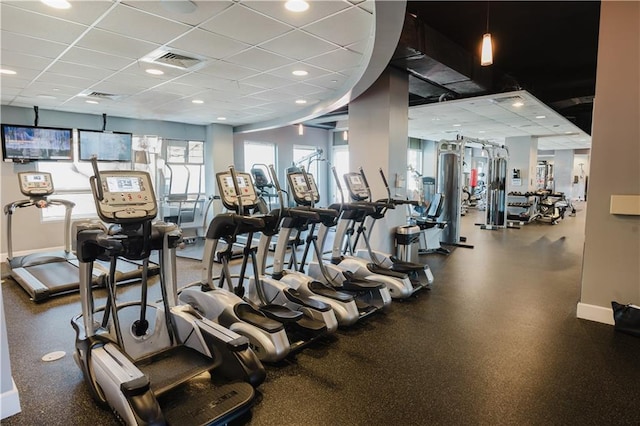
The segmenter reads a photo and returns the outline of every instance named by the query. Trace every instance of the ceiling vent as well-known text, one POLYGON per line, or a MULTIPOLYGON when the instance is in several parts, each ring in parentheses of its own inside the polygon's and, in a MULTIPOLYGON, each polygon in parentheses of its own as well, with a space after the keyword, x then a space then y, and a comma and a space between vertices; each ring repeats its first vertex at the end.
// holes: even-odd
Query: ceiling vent
POLYGON ((96 91, 86 94, 85 96, 97 98, 115 100, 121 98, 121 95, 112 94, 100 92, 94 92, 96 91))
POLYGON ((161 65, 178 69, 191 71, 201 67, 206 63, 205 58, 183 52, 161 48, 142 58, 141 59, 142 62, 161 65))
POLYGON ((491 102, 498 103, 498 104, 507 103, 524 102, 525 100, 526 99, 522 96, 518 95, 510 95, 512 96, 507 96, 495 98, 491 99, 491 102))
POLYGON ((117 100, 121 99, 125 97, 125 95, 117 94, 113 94, 89 90, 85 90, 81 92, 76 96, 85 97, 107 100, 117 100))

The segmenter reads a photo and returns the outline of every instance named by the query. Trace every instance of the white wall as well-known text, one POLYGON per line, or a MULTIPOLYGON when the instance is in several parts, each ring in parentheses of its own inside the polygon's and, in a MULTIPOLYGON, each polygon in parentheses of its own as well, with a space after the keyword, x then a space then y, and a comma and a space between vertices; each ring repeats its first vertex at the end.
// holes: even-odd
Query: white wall
POLYGON ((574 154, 574 161, 572 173, 574 178, 578 177, 578 183, 574 183, 572 187, 571 197, 575 200, 585 200, 585 191, 589 192, 586 186, 588 179, 590 167, 590 154, 574 154))
POLYGON ((565 195, 570 197, 572 193, 573 185, 574 150, 570 149, 566 149, 562 150, 555 150, 554 161, 554 190, 557 192, 563 192, 565 195))
POLYGON ((610 215, 610 196, 619 194, 640 196, 640 101, 640 2, 602 1, 601 7, 596 84, 594 107, 590 171, 585 231, 585 244, 582 274, 582 290, 577 312, 578 317, 612 324, 611 301, 640 304, 640 215, 610 215))
MULTIPOLYGON (((63 221, 41 222, 40 210, 33 208, 25 208, 15 213, 13 220, 13 248, 14 252, 43 249, 63 246, 64 240, 63 221)), ((213 142, 206 140, 205 127, 181 123, 147 120, 138 120, 116 117, 107 117, 107 130, 130 132, 139 135, 156 135, 166 138, 200 140, 205 140, 207 145, 213 142)), ((39 125, 43 126, 92 129, 101 130, 103 122, 102 115, 81 114, 39 109, 39 125)), ((26 198, 19 191, 17 173, 21 171, 35 170, 36 163, 22 164, 2 162, 0 166, 0 204, 5 205, 13 201, 26 198)), ((0 110, 3 124, 11 124, 34 125, 34 112, 30 109, 2 105, 0 110)), ((2 237, 0 252, 5 256, 7 251, 6 236, 6 224, 5 215, 1 215, 2 237)))

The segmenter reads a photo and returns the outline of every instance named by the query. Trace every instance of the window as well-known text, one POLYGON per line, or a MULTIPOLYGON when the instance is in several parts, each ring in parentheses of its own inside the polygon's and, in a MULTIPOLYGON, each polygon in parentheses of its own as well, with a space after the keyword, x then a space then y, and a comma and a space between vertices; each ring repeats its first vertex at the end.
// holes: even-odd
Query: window
POLYGON ((276 148, 274 144, 268 143, 245 141, 244 144, 244 171, 249 173, 254 164, 258 164, 273 165, 277 167, 276 158, 276 148))
MULTIPOLYGON (((342 176, 350 171, 349 166, 349 156, 348 145, 341 145, 339 146, 333 146, 332 151, 332 166, 335 167, 338 178, 341 179, 340 184, 344 191, 347 191, 342 180, 342 176)), ((342 202, 342 199, 336 183, 332 173, 330 178, 332 195, 332 202, 342 202)), ((344 201, 349 202, 349 197, 348 193, 344 193, 344 201)))
POLYGON ((316 148, 309 146, 294 145, 293 150, 293 161, 297 167, 304 167, 307 172, 313 175, 317 183, 319 181, 318 168, 318 162, 322 157, 321 151, 316 148))
MULTIPOLYGON (((88 218, 97 216, 94 202, 89 183, 90 176, 93 176, 93 170, 90 162, 82 162, 75 160, 72 162, 37 162, 37 170, 51 173, 54 187, 56 193, 50 198, 58 198, 73 201, 76 205, 72 212, 72 218, 88 218)), ((53 206, 42 210, 42 221, 51 221, 64 219, 64 206, 53 206)), ((100 169, 115 169, 119 170, 131 168, 131 163, 113 162, 100 162, 100 169)), ((75 153, 73 158, 78 159, 77 150, 77 144, 74 144, 75 153)), ((74 129, 74 139, 77 140, 77 131, 74 129)))
POLYGON ((407 197, 412 200, 422 201, 423 196, 422 192, 423 186, 421 177, 423 169, 423 153, 421 147, 421 141, 410 137, 407 155, 407 197))

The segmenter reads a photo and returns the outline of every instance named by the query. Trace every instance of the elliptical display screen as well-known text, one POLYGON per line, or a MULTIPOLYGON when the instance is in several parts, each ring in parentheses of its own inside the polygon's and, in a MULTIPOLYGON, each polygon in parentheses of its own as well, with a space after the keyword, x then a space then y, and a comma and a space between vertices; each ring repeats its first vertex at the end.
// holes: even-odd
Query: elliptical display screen
POLYGON ((133 177, 107 177, 107 185, 109 192, 141 192, 139 178, 133 177))

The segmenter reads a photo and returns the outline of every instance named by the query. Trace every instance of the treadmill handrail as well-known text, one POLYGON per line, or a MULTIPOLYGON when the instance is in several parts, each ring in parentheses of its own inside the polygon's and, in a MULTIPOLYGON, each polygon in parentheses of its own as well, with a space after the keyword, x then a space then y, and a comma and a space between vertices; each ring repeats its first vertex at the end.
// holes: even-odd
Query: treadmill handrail
POLYGON ((7 260, 13 260, 12 233, 12 216, 16 209, 34 206, 37 207, 36 202, 40 200, 46 201, 47 205, 61 205, 65 207, 64 231, 64 250, 67 254, 71 252, 71 244, 70 240, 71 226, 71 221, 72 209, 77 205, 73 202, 67 200, 57 199, 48 199, 44 197, 19 200, 9 203, 4 206, 4 213, 7 217, 7 260))

